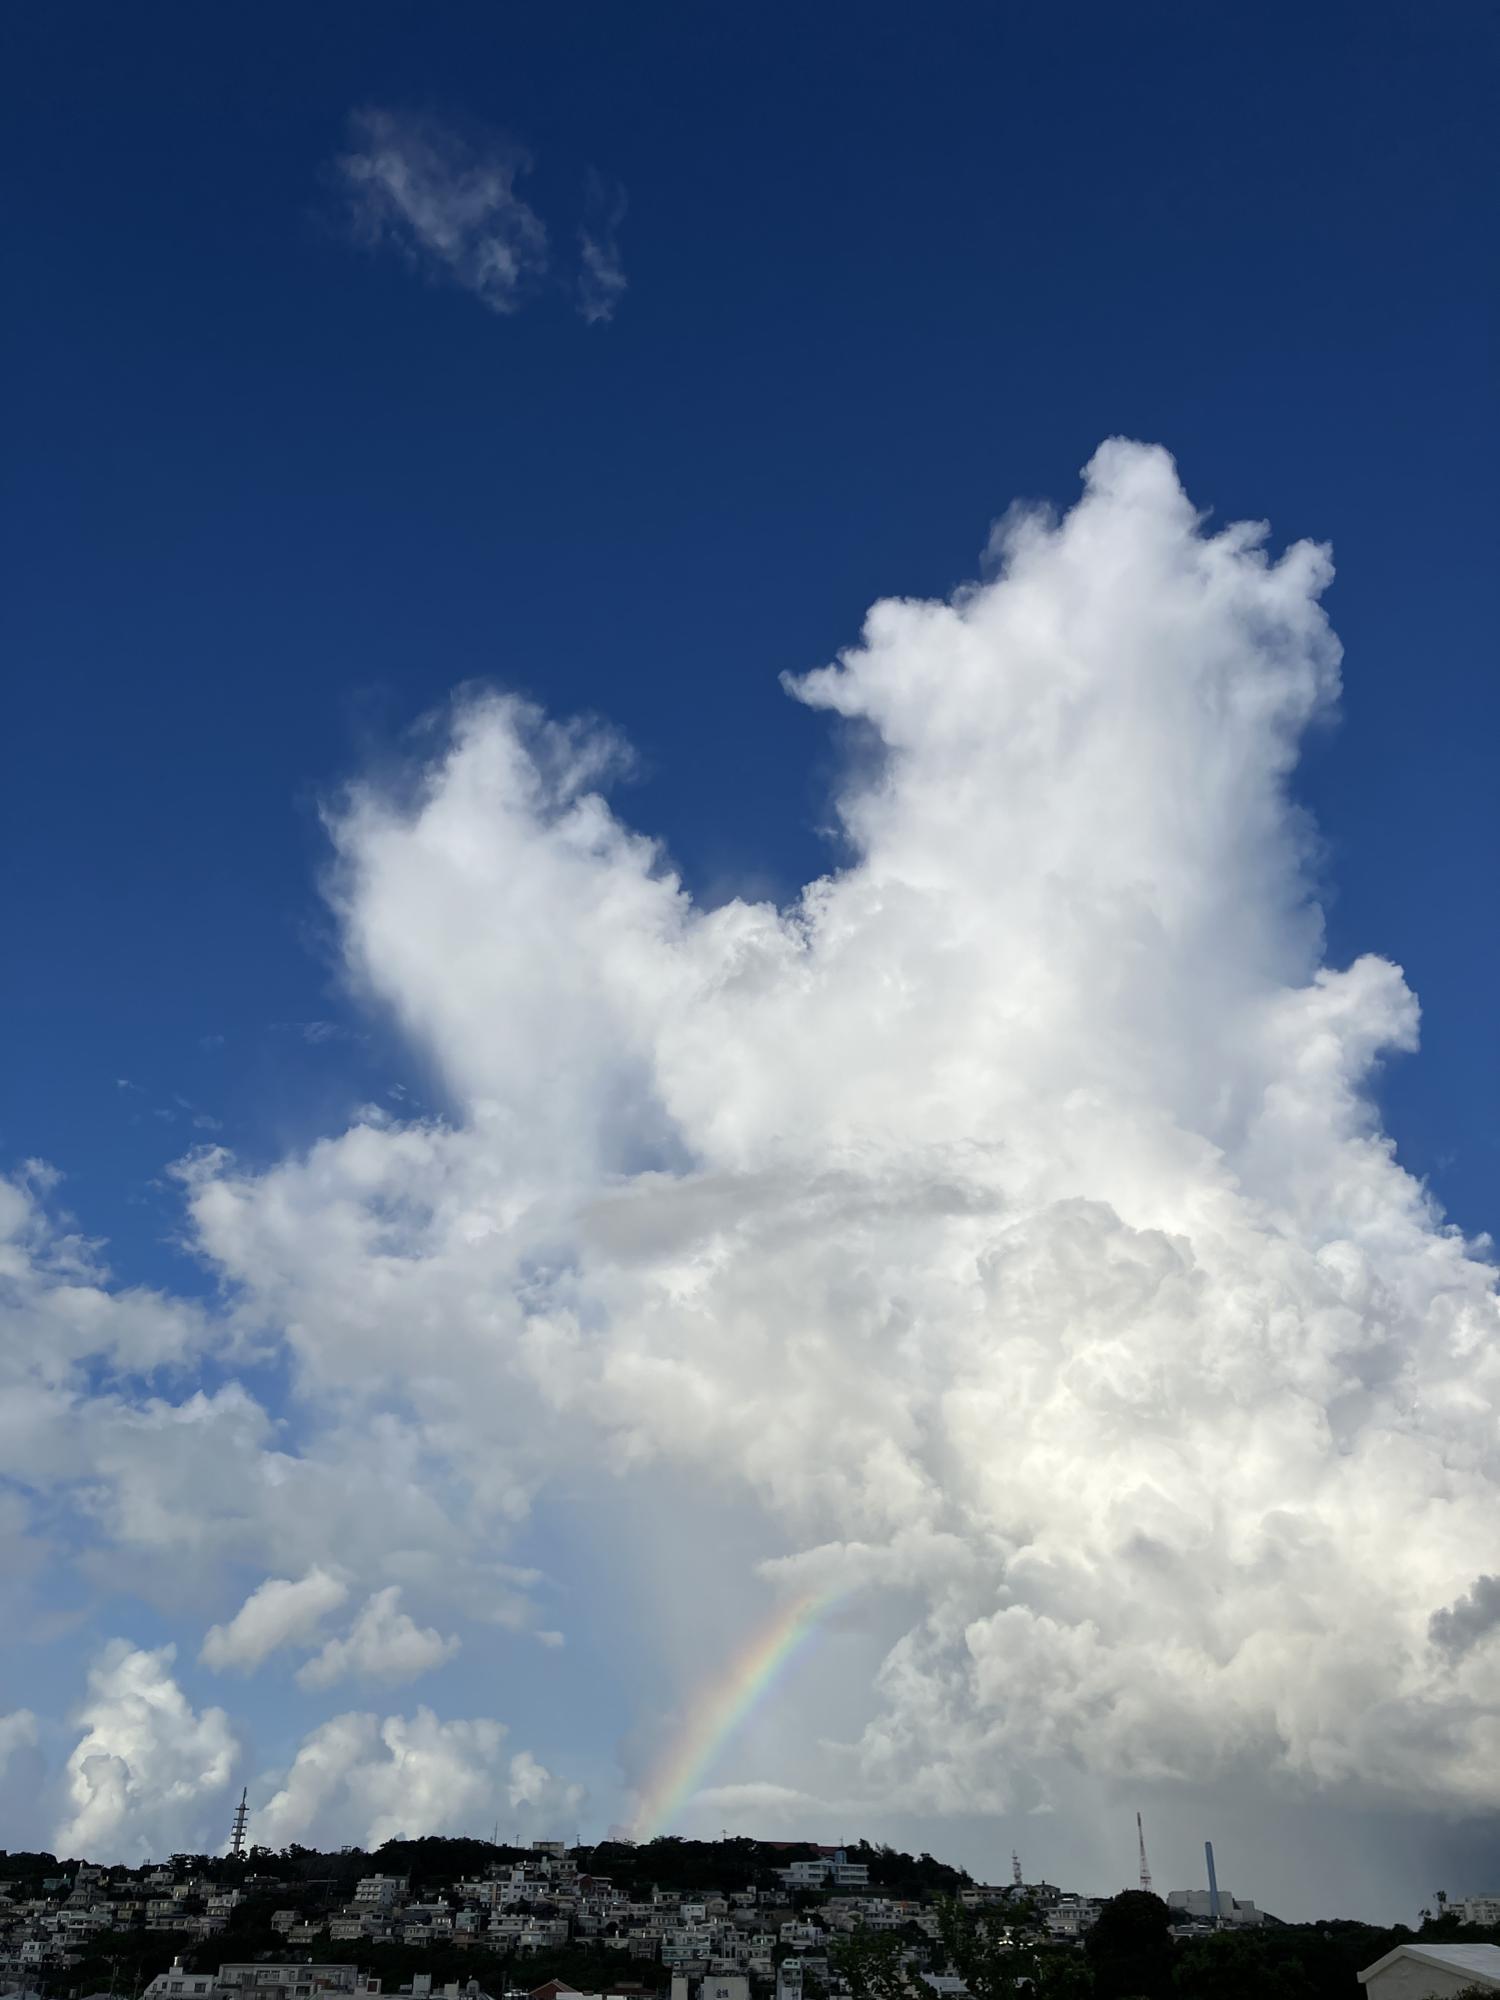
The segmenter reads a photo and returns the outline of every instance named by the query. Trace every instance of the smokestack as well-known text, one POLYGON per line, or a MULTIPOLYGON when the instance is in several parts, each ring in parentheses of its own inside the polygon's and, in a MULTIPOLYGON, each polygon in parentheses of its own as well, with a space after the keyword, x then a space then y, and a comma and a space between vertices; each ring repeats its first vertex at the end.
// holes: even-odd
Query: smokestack
POLYGON ((1210 1916, 1212 1922, 1217 1929, 1220 1919, 1219 1893, 1217 1887, 1213 1850, 1211 1841, 1206 1841, 1205 1845, 1209 1890, 1210 1916))

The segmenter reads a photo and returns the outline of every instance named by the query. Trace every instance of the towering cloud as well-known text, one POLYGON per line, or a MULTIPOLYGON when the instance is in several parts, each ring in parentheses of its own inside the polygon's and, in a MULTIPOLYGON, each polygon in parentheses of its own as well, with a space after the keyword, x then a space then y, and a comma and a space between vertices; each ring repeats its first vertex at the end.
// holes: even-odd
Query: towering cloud
MULTIPOLYGON (((1415 1046, 1418 1008, 1394 964, 1326 965, 1308 826, 1287 792, 1302 736, 1337 700, 1340 652, 1320 607, 1329 558, 1305 543, 1272 560, 1258 527, 1206 531, 1163 451, 1115 441, 1098 452, 1070 514, 1008 516, 993 578, 943 603, 881 602, 854 648, 788 691, 851 726, 839 865, 791 903, 701 906, 605 798, 620 746, 501 696, 462 703, 443 751, 403 789, 354 785, 330 819, 349 980, 395 1019, 446 1081, 445 1119, 365 1121, 261 1172, 206 1152, 185 1169, 192 1231, 231 1300, 222 1323, 70 1274, 19 1192, 0 1213, 19 1281, 73 1357, 94 1325, 119 1355, 188 1355, 207 1340, 275 1342, 289 1363, 295 1424, 276 1430, 244 1389, 96 1388, 22 1358, 16 1378, 89 1474, 87 1517, 145 1591, 237 1562, 260 1587, 207 1640, 205 1661, 241 1665, 310 1633, 346 1575, 364 1608, 303 1676, 419 1672, 479 1619, 527 1624, 532 1580, 495 1559, 563 1462, 638 1483, 637 1533, 708 1491, 757 1514, 784 1589, 871 1607, 870 1630, 902 1624, 871 1688, 849 1691, 847 1743, 816 1770, 723 1769, 716 1777, 791 1807, 806 1786, 855 1812, 1041 1806, 1066 1771, 1472 1809, 1500 1806, 1500 1625, 1495 1606, 1497 1324, 1493 1274, 1397 1163, 1369 1094, 1382 1055, 1415 1046), (206 1467, 237 1466, 232 1511, 206 1467)), ((459 1811, 470 1772, 546 1801, 553 1780, 502 1752, 497 1724, 341 1715, 314 1728, 263 1813, 279 1838, 378 1836, 459 1811)), ((108 1657, 70 1771, 80 1836, 138 1820, 185 1734, 198 1772, 227 1769, 227 1724, 131 1693, 161 1655, 108 1657)))
POLYGON ((57 1847, 67 1854, 135 1854, 144 1846, 166 1852, 179 1842, 200 1850, 217 1846, 238 1746, 223 1709, 194 1710, 172 1674, 175 1647, 148 1651, 114 1639, 90 1669, 88 1698, 77 1719, 84 1729, 67 1762, 67 1786, 73 1813, 58 1829, 57 1847))
POLYGON ((789 692, 861 729, 839 810, 848 859, 790 906, 695 907, 659 852, 604 802, 615 745, 502 698, 467 703, 415 794, 355 787, 332 822, 349 974, 440 1066, 458 1113, 451 1124, 363 1125, 257 1177, 216 1163, 192 1195, 200 1243, 291 1346, 308 1393, 403 1393, 413 1421, 502 1511, 527 1504, 543 1480, 549 1417, 599 1439, 621 1467, 650 1460, 748 1492, 778 1521, 798 1584, 918 1587, 927 1609, 888 1657, 858 1750, 858 1784, 916 1807, 953 1810, 1033 1797, 1048 1760, 1079 1760, 1095 1773, 1207 1776, 1232 1768, 1355 1794, 1495 1805, 1500 1647, 1464 1604, 1484 1604, 1496 1491, 1493 1279, 1395 1161, 1368 1092, 1381 1053, 1414 1046, 1418 1011, 1397 967, 1375 956, 1329 968, 1308 871, 1312 835, 1286 790, 1302 734, 1337 698, 1340 653, 1319 604, 1330 562, 1306 543, 1271 561, 1257 526, 1206 533, 1164 452, 1118 441, 1101 448, 1069 516, 1013 515, 998 538, 999 575, 945 603, 879 603, 857 647, 789 692), (408 1363, 411 1325, 425 1329, 420 1375, 408 1363))

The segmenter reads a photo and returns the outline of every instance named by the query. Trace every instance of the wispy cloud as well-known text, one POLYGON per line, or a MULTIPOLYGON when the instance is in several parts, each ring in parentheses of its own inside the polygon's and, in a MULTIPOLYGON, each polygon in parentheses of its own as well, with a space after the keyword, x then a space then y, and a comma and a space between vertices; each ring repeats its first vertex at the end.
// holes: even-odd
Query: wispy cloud
POLYGON ((610 322, 628 285, 617 236, 627 208, 625 190, 591 171, 587 180, 585 218, 578 232, 581 266, 577 283, 578 310, 589 324, 610 322))
POLYGON ((267 1025, 272 1034, 294 1036, 314 1048, 341 1042, 360 1042, 367 1039, 343 1024, 325 1019, 314 1018, 310 1019, 273 1021, 267 1025))
POLYGON ((272 1022, 271 1027, 273 1032, 295 1034, 311 1046, 318 1046, 338 1040, 352 1039, 350 1031, 339 1024, 323 1019, 310 1019, 306 1020, 272 1022))
MULTIPOLYGON (((530 170, 530 156, 520 147, 475 127, 459 129, 429 116, 371 107, 350 114, 350 148, 334 161, 335 178, 346 199, 354 235, 369 246, 391 246, 415 269, 434 279, 455 283, 498 314, 512 314, 534 293, 550 268, 549 230, 543 219, 517 190, 516 181, 530 170)), ((558 273, 557 285, 571 293, 582 317, 592 325, 611 321, 628 286, 618 239, 627 204, 623 187, 590 168, 585 183, 583 219, 577 230, 578 268, 573 274, 558 273)))
POLYGON ((530 167, 526 153, 495 138, 471 139, 430 118, 367 107, 350 115, 351 149, 338 158, 335 168, 348 198, 356 234, 371 244, 389 244, 424 274, 456 283, 498 314, 512 313, 548 265, 548 234, 544 222, 516 190, 516 179, 530 167))

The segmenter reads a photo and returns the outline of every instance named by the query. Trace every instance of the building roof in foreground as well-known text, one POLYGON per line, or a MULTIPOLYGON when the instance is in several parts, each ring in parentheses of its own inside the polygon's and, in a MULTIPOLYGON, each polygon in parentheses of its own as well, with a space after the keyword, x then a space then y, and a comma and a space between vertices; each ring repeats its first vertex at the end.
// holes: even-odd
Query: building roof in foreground
POLYGON ((1429 1944, 1409 1942, 1398 1946, 1371 1965, 1359 1971, 1358 1977, 1362 1985, 1387 1967, 1402 1960, 1439 1969, 1462 1973, 1472 1980, 1500 1991, 1500 1947, 1490 1944, 1429 1944))

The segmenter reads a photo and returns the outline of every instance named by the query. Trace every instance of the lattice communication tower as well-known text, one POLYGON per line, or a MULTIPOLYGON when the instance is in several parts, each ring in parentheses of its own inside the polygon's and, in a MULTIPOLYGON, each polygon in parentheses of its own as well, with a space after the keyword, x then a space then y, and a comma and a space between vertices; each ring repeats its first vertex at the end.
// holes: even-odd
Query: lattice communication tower
POLYGON ((230 1852, 231 1858, 242 1858, 245 1850, 245 1842, 248 1819, 248 1791, 246 1787, 242 1792, 242 1798, 234 1812, 230 1852))

